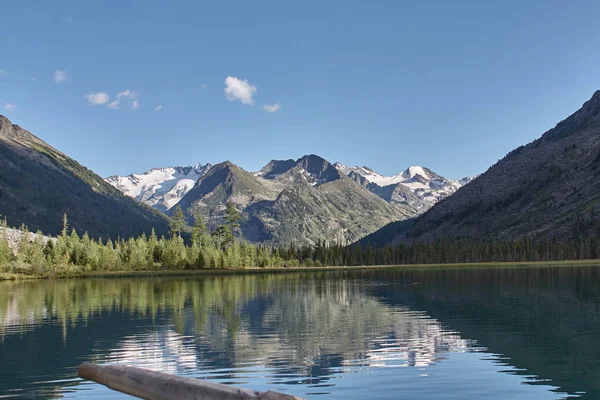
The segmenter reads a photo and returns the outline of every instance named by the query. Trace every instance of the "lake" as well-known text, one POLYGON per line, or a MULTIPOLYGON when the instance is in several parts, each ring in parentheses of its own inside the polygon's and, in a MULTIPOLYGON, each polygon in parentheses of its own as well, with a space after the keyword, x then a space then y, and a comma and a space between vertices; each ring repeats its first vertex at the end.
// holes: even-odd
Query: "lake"
POLYGON ((78 379, 75 371, 81 362, 125 363, 160 371, 259 390, 274 390, 307 398, 380 399, 530 399, 600 399, 600 267, 564 267, 456 268, 405 268, 169 277, 105 278, 20 282, 0 282, 0 398, 129 398, 101 386, 78 379))

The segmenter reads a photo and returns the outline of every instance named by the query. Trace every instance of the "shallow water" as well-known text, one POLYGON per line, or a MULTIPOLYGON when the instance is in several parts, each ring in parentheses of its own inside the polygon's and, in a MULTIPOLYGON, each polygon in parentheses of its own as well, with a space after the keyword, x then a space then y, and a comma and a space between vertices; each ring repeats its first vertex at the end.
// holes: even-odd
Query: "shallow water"
POLYGON ((122 363, 259 390, 274 390, 309 398, 452 399, 517 399, 600 398, 600 267, 484 268, 397 269, 158 278, 127 278, 0 283, 0 398, 128 398, 99 385, 77 379, 76 368, 81 362, 122 363))

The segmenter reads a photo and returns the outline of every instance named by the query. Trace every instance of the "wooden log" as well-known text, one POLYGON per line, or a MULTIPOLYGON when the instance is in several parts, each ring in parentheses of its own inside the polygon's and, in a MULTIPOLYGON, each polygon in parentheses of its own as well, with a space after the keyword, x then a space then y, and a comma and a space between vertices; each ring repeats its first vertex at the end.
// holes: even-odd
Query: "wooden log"
POLYGON ((238 388, 231 386, 198 379, 182 377, 135 367, 115 364, 103 366, 91 363, 82 363, 78 370, 79 377, 99 383, 111 389, 140 398, 150 400, 302 400, 294 396, 271 391, 261 392, 238 388))

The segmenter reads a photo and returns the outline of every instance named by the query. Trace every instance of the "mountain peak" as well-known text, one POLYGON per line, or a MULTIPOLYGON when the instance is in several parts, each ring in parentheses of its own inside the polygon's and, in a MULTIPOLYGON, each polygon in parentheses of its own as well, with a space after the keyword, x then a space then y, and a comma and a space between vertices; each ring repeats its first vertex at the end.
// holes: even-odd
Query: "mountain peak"
POLYGON ((412 165, 402 172, 402 177, 406 179, 411 179, 419 175, 426 179, 430 179, 431 178, 424 168, 420 166, 416 165, 412 165))
POLYGON ((210 170, 226 170, 224 169, 230 170, 236 167, 238 167, 230 161, 228 160, 225 161, 220 163, 218 163, 211 167, 210 170))
POLYGON ((268 179, 272 179, 286 172, 291 169, 295 165, 295 161, 293 159, 281 160, 277 160, 273 159, 258 172, 254 175, 268 179))
POLYGON ((340 172, 333 165, 323 158, 313 154, 306 155, 296 161, 296 165, 304 170, 319 183, 326 183, 341 178, 340 172))
POLYGON ((18 125, 12 123, 6 116, 0 115, 0 138, 8 139, 24 144, 28 142, 42 145, 51 148, 49 145, 30 132, 24 129, 18 125))
POLYGON ((536 143, 541 140, 544 141, 556 141, 580 132, 588 128, 600 126, 600 90, 596 90, 590 99, 585 102, 582 107, 570 116, 558 123, 554 128, 549 130, 532 143, 536 143))

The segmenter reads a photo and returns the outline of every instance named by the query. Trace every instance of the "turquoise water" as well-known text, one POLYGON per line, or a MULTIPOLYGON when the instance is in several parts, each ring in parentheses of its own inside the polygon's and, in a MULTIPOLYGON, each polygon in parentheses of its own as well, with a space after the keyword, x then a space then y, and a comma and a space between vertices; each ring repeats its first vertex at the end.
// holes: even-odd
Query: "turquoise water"
POLYGON ((600 268, 517 268, 401 269, 183 277, 177 278, 94 279, 0 283, 0 398, 128 398, 101 386, 77 379, 75 371, 81 362, 121 363, 258 390, 274 390, 308 398, 379 399, 525 399, 600 398, 600 268))

